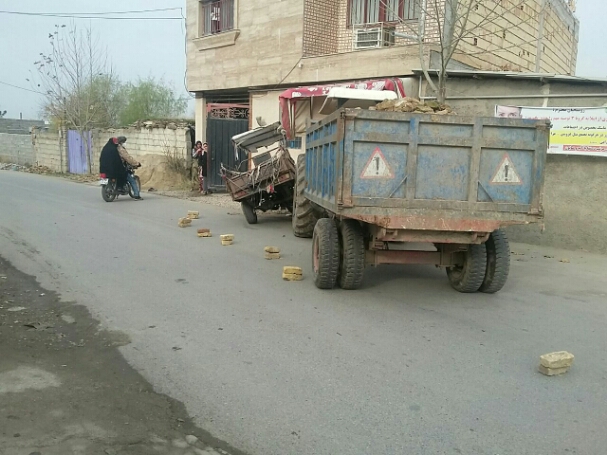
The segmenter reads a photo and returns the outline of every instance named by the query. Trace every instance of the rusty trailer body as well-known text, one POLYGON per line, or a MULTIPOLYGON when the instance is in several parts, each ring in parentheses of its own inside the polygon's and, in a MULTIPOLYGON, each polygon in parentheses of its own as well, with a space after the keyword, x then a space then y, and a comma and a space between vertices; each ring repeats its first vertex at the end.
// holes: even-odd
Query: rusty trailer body
POLYGON ((539 120, 446 116, 342 108, 308 129, 306 141, 304 197, 317 208, 320 225, 315 227, 313 252, 316 285, 322 288, 333 287, 336 283, 349 288, 359 287, 363 272, 352 271, 354 284, 343 282, 353 255, 357 257, 354 269, 359 268, 361 241, 364 247, 363 263, 375 265, 386 263, 428 263, 446 267, 452 285, 461 292, 496 292, 505 282, 509 265, 509 255, 507 240, 501 228, 508 225, 533 223, 543 218, 542 199, 545 163, 550 131, 549 121, 539 120), (339 239, 339 257, 336 271, 331 270, 324 282, 319 278, 323 248, 321 236, 339 239), (426 252, 408 249, 410 243, 426 243, 426 252))

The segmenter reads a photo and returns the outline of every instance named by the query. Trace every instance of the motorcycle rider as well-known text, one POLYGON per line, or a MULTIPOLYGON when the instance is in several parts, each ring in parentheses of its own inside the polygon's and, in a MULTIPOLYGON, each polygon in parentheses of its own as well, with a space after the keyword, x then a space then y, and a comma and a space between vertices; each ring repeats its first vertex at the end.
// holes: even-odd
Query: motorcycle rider
POLYGON ((118 149, 118 139, 114 137, 109 139, 109 140, 103 148, 100 155, 100 173, 105 174, 108 179, 116 179, 117 188, 122 188, 126 185, 127 179, 127 173, 120 156, 118 149))
MULTIPOLYGON (((118 136, 117 139, 117 146, 118 152, 122 161, 128 163, 134 168, 141 167, 141 163, 136 160, 129 154, 123 144, 128 140, 125 136, 118 136)), ((127 172, 126 178, 129 183, 133 189, 134 199, 139 201, 144 199, 140 195, 140 189, 137 184, 137 182, 133 175, 133 174, 127 172)))

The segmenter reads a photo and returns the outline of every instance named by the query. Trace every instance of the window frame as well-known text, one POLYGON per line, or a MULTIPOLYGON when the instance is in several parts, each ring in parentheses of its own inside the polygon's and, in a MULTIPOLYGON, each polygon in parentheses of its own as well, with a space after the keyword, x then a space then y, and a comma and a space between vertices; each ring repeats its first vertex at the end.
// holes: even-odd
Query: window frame
POLYGON ((406 0, 398 0, 398 15, 396 20, 386 20, 391 13, 385 2, 387 0, 348 0, 347 5, 347 27, 350 28, 358 26, 376 25, 385 24, 391 25, 400 23, 400 21, 415 20, 419 20, 419 10, 416 15, 415 8, 413 13, 417 17, 405 18, 405 4, 406 0), (359 1, 363 2, 364 8, 363 16, 364 18, 364 22, 353 24, 352 17, 353 4, 355 1, 359 1), (368 21, 369 11, 369 6, 373 2, 377 2, 378 14, 378 22, 372 22, 368 21))
POLYGON ((198 0, 198 38, 204 38, 213 36, 232 31, 237 30, 237 10, 238 0, 198 0), (221 7, 225 8, 227 3, 231 3, 231 7, 232 11, 228 13, 228 17, 231 21, 227 28, 222 28, 221 11, 221 7), (216 15, 218 15, 219 19, 214 21, 213 16, 214 13, 210 6, 218 2, 216 15), (212 23, 217 21, 217 26, 212 23), (208 27, 209 31, 205 33, 208 27), (208 15, 206 10, 208 7, 208 15))

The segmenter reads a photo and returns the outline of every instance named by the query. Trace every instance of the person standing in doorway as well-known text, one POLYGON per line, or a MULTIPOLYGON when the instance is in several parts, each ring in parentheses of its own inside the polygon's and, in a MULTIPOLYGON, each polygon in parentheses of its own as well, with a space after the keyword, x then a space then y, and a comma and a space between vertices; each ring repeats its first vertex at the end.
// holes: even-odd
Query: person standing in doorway
POLYGON ((200 193, 204 195, 212 194, 211 193, 208 187, 208 160, 209 156, 208 147, 208 143, 202 143, 201 141, 197 141, 195 147, 194 156, 197 160, 198 166, 199 188, 200 193))

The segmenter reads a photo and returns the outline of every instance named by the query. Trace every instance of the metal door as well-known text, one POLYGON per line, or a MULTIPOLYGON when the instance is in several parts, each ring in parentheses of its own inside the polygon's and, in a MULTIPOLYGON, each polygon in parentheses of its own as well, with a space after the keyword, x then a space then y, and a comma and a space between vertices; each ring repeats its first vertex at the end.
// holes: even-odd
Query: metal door
POLYGON ((209 183, 211 188, 225 187, 225 184, 220 174, 221 164, 228 168, 233 169, 237 167, 239 163, 233 146, 231 140, 232 137, 248 130, 249 123, 248 119, 218 118, 209 117, 207 121, 207 129, 206 140, 209 145, 210 154, 208 172, 209 183))
POLYGON ((91 138, 91 132, 85 132, 82 136, 77 130, 68 130, 67 142, 68 146, 68 172, 76 174, 83 174, 88 172, 87 159, 86 157, 87 153, 87 149, 90 153, 92 143, 91 138), (85 140, 88 140, 88 150, 87 148, 85 140))

